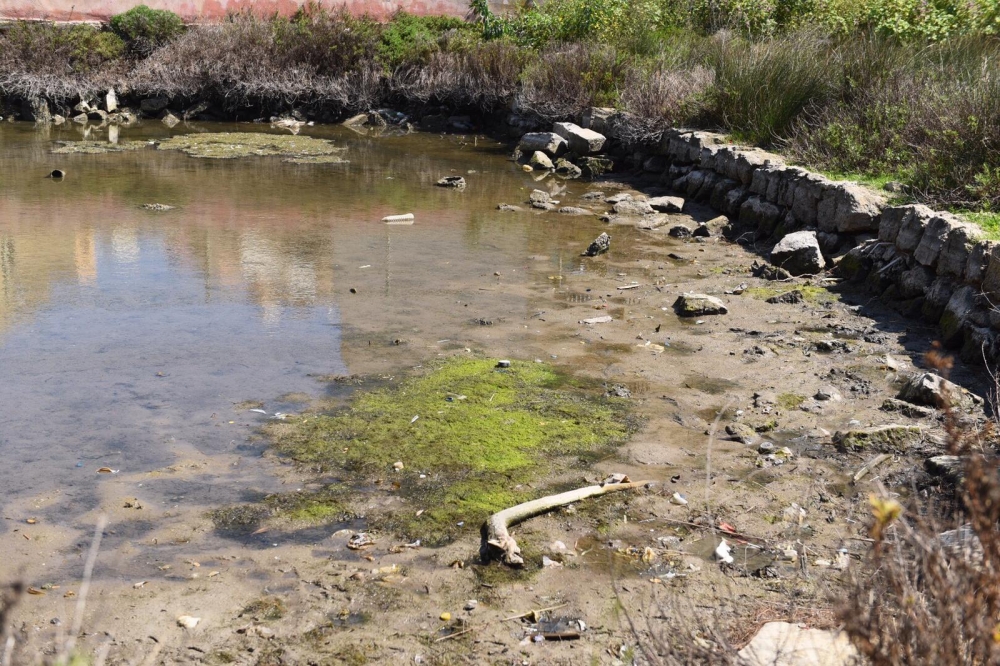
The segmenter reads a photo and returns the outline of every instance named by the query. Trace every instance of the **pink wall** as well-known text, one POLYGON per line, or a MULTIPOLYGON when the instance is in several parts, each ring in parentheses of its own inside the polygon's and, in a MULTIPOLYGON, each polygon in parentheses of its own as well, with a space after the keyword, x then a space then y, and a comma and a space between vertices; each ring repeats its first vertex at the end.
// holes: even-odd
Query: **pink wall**
MULTIPOLYGON (((112 15, 123 12, 139 4, 143 4, 158 9, 167 9, 179 14, 188 21, 204 21, 222 18, 230 12, 252 8, 257 14, 268 15, 277 12, 284 14, 292 14, 308 0, 0 0, 0 19, 43 19, 63 21, 105 21, 112 15)), ((354 14, 367 14, 384 19, 400 8, 414 14, 466 16, 469 6, 467 0, 325 0, 320 4, 329 8, 345 6, 354 14)))

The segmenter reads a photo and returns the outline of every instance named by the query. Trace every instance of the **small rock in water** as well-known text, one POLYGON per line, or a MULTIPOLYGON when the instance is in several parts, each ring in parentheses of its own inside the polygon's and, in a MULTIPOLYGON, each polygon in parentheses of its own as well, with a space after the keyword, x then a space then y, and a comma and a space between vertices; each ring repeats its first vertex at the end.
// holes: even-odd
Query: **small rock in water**
POLYGON ((728 313, 728 309, 722 301, 716 297, 704 294, 688 293, 680 296, 674 303, 674 308, 678 315, 684 317, 692 317, 708 315, 723 315, 728 313))
POLYGON ((564 159, 559 159, 555 164, 555 172, 556 174, 565 178, 572 179, 578 178, 582 175, 582 171, 579 167, 568 160, 564 159))
POLYGON ((557 212, 561 214, 580 215, 592 215, 591 211, 578 207, 566 206, 558 209, 557 212))
POLYGON ((514 205, 503 203, 497 205, 497 210, 508 212, 518 212, 523 210, 521 207, 514 205))
POLYGON ((436 186, 457 189, 466 189, 466 182, 464 178, 460 176, 448 176, 440 179, 436 182, 436 186))
POLYGON ((588 247, 582 256, 592 257, 607 252, 610 247, 611 238, 607 233, 603 233, 593 241, 588 247))
POLYGON ((546 153, 539 151, 535 151, 532 155, 529 161, 532 167, 533 167, 545 170, 551 170, 555 168, 552 161, 546 153))
POLYGON ((146 210, 159 211, 165 211, 174 209, 174 206, 158 203, 146 203, 141 206, 146 210))

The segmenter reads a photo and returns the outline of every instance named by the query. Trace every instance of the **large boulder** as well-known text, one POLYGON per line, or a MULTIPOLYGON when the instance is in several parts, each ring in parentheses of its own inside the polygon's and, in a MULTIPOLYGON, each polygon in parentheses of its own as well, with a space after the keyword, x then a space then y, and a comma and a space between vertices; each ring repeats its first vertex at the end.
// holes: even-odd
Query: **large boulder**
POLYGON ((606 140, 605 136, 592 130, 583 128, 573 123, 563 122, 558 122, 553 125, 554 132, 566 140, 570 150, 580 155, 585 155, 600 152, 606 140))
POLYGON ((801 231, 786 235, 771 251, 770 259, 773 264, 785 269, 794 275, 815 274, 823 270, 825 264, 816 233, 812 231, 801 231))
POLYGON ((684 198, 673 196, 661 196, 649 199, 647 202, 652 208, 658 212, 667 213, 678 213, 682 211, 684 204, 684 198))
POLYGON ((536 132, 526 134, 522 137, 518 146, 522 153, 527 154, 532 154, 536 151, 541 151, 553 157, 558 157, 565 153, 569 147, 566 139, 558 134, 551 132, 536 132))
POLYGON ((582 113, 581 123, 583 128, 592 130, 601 133, 605 133, 609 128, 609 120, 617 113, 615 109, 604 107, 590 107, 582 113))
POLYGON ((630 215, 637 216, 654 214, 655 210, 647 201, 630 199, 622 200, 614 203, 613 208, 615 213, 619 215, 630 215))
MULTIPOLYGON (((143 114, 152 115, 156 114, 166 109, 170 102, 169 98, 161 96, 141 100, 140 105, 140 110, 143 114)), ((364 121, 367 121, 367 116, 365 115, 364 121)))

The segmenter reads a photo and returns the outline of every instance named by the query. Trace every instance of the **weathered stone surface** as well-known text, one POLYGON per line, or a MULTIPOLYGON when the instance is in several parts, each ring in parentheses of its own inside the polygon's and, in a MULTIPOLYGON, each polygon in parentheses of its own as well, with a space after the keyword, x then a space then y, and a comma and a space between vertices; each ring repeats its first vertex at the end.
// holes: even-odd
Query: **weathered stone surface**
POLYGON ((738 187, 726 193, 722 203, 722 210, 728 215, 734 217, 738 217, 742 206, 750 195, 746 187, 738 187))
POLYGON ((918 247, 926 225, 936 214, 931 209, 923 205, 914 205, 909 207, 902 219, 895 243, 897 248, 905 252, 912 252, 918 247))
POLYGON ((964 459, 958 456, 950 455, 941 455, 931 457, 925 460, 924 465, 925 470, 931 475, 948 479, 954 482, 960 480, 964 475, 964 459))
POLYGON ((767 298, 766 302, 770 304, 796 304, 804 302, 804 296, 802 292, 796 289, 774 296, 767 298))
POLYGON ((739 212, 739 223, 765 230, 768 235, 772 233, 781 215, 781 210, 775 205, 764 200, 760 197, 752 196, 741 205, 739 212))
POLYGON ((857 652, 844 632, 807 628, 786 622, 769 622, 764 624, 749 644, 738 653, 740 663, 749 666, 853 666, 859 659, 857 652))
POLYGON ((945 242, 940 251, 938 259, 938 273, 951 276, 961 279, 965 277, 966 270, 972 248, 981 237, 981 232, 976 225, 955 220, 945 242))
POLYGON ((895 452, 904 451, 921 438, 921 428, 917 426, 898 425, 893 424, 868 428, 837 432, 834 437, 834 442, 843 449, 856 451, 860 451, 872 449, 885 452, 895 452))
POLYGON ((751 444, 758 439, 756 432, 748 424, 737 422, 726 425, 725 430, 728 437, 746 444, 751 444))
POLYGON ((937 277, 925 292, 925 301, 921 311, 922 316, 930 323, 938 323, 944 312, 945 307, 954 293, 956 287, 954 283, 951 279, 943 277, 937 277))
POLYGON ((558 122, 553 124, 553 131, 567 141, 570 150, 580 155, 585 155, 600 152, 606 140, 605 136, 593 130, 580 127, 574 123, 558 122))
POLYGON ((823 270, 825 265, 815 231, 802 231, 786 235, 772 250, 769 258, 773 264, 787 270, 794 275, 815 274, 823 270))
POLYGON ((668 164, 666 158, 660 155, 653 155, 644 160, 642 166, 644 172, 657 174, 662 173, 667 170, 668 164))
POLYGON ((584 156, 577 159, 577 164, 585 177, 595 177, 613 171, 614 167, 614 161, 610 158, 603 156, 584 156))
POLYGON ((902 400, 895 398, 887 398, 880 407, 881 411, 894 412, 912 418, 929 418, 934 416, 937 412, 932 408, 918 405, 902 400))
POLYGON ((552 201, 551 197, 549 193, 543 190, 534 189, 529 195, 529 203, 535 204, 536 203, 549 203, 552 201))
POLYGON ((691 293, 687 293, 682 295, 674 302, 674 308, 679 316, 690 317, 712 315, 723 315, 728 313, 728 310, 724 303, 718 298, 710 295, 691 293))
POLYGON ((557 212, 561 214, 574 215, 590 215, 593 213, 586 209, 578 207, 566 206, 558 209, 557 212))
POLYGON ((950 216, 938 214, 931 218, 925 227, 919 243, 913 254, 914 258, 923 265, 934 268, 941 250, 952 228, 950 216))
POLYGON ((614 204, 613 208, 615 213, 619 215, 648 215, 656 212, 650 204, 646 201, 629 199, 620 201, 614 204))
POLYGON ((29 99, 24 105, 23 114, 26 120, 34 121, 37 124, 46 124, 52 121, 52 117, 51 112, 47 101, 43 97, 36 96, 29 99))
POLYGON ((692 232, 690 228, 684 225, 676 225, 671 227, 668 233, 671 237, 680 238, 687 238, 692 236, 692 232))
POLYGON ((990 258, 993 252, 998 250, 999 245, 994 241, 986 240, 982 240, 977 242, 971 247, 964 275, 966 281, 972 284, 982 284, 986 276, 990 258))
POLYGON ((891 206, 883 209, 880 218, 878 232, 878 239, 881 241, 895 244, 897 236, 899 232, 904 219, 911 210, 912 206, 891 206))
POLYGON ((80 113, 72 118, 72 121, 80 124, 84 124, 88 122, 88 117, 86 113, 80 113))
POLYGON ((600 133, 604 133, 609 129, 608 125, 608 121, 617 113, 615 109, 603 107, 590 107, 583 112, 581 120, 582 127, 600 133))
POLYGON ((105 109, 108 113, 112 113, 118 110, 118 102, 116 94, 113 88, 108 90, 105 96, 105 109))
POLYGON ((536 150, 532 155, 529 162, 533 167, 546 170, 550 170, 554 169, 554 165, 550 157, 544 152, 540 150, 536 150))
POLYGON ((576 165, 566 159, 558 159, 555 163, 555 173, 563 178, 572 179, 579 178, 582 174, 582 170, 576 165))
POLYGON ((982 287, 985 293, 994 298, 1000 297, 1000 244, 993 244, 989 249, 988 257, 986 257, 986 269, 983 278, 982 287))
POLYGON ((976 305, 976 297, 977 291, 970 286, 966 285, 956 290, 947 303, 939 323, 941 331, 941 341, 946 347, 953 348, 961 345, 963 341, 963 328, 976 305))
POLYGON ((905 299, 909 299, 924 296, 934 279, 934 272, 924 266, 918 265, 910 269, 901 273, 897 281, 900 296, 905 299))
MULTIPOLYGON (((791 197, 789 204, 792 214, 799 220, 808 225, 815 225, 819 220, 820 203, 831 186, 831 181, 817 174, 806 172, 794 180, 789 189, 791 197)), ((824 231, 837 231, 835 215, 836 210, 825 213, 824 222, 819 224, 819 228, 824 231)))
POLYGON ((568 144, 565 138, 553 132, 537 132, 535 133, 528 133, 521 137, 518 147, 524 154, 532 154, 536 151, 541 151, 553 157, 558 157, 565 153, 568 148, 568 144))
POLYGON ((937 408, 942 407, 946 399, 954 405, 962 409, 970 410, 983 403, 982 398, 935 374, 928 372, 914 374, 906 382, 897 396, 898 399, 918 405, 925 405, 937 408))
POLYGON ((682 211, 684 204, 684 199, 680 197, 670 196, 653 197, 647 201, 648 205, 652 207, 655 211, 665 213, 678 213, 682 211))
POLYGON ((608 251, 610 247, 611 237, 606 233, 601 233, 588 247, 582 255, 585 256, 593 257, 608 251))
POLYGON ((826 189, 819 204, 817 212, 817 222, 821 230, 845 233, 855 233, 878 230, 880 212, 886 201, 885 196, 857 184, 849 183, 834 183, 826 189))

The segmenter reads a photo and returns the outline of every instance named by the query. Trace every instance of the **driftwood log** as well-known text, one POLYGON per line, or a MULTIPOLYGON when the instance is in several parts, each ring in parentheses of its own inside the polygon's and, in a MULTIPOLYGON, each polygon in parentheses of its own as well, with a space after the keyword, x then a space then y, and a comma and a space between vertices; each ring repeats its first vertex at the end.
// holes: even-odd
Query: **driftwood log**
POLYGON ((589 498, 609 493, 638 488, 648 485, 649 481, 631 482, 626 475, 616 474, 599 484, 544 497, 517 505, 492 514, 482 527, 482 539, 480 555, 482 561, 499 560, 508 565, 518 567, 524 564, 517 541, 507 532, 510 527, 523 521, 557 508, 589 498))

